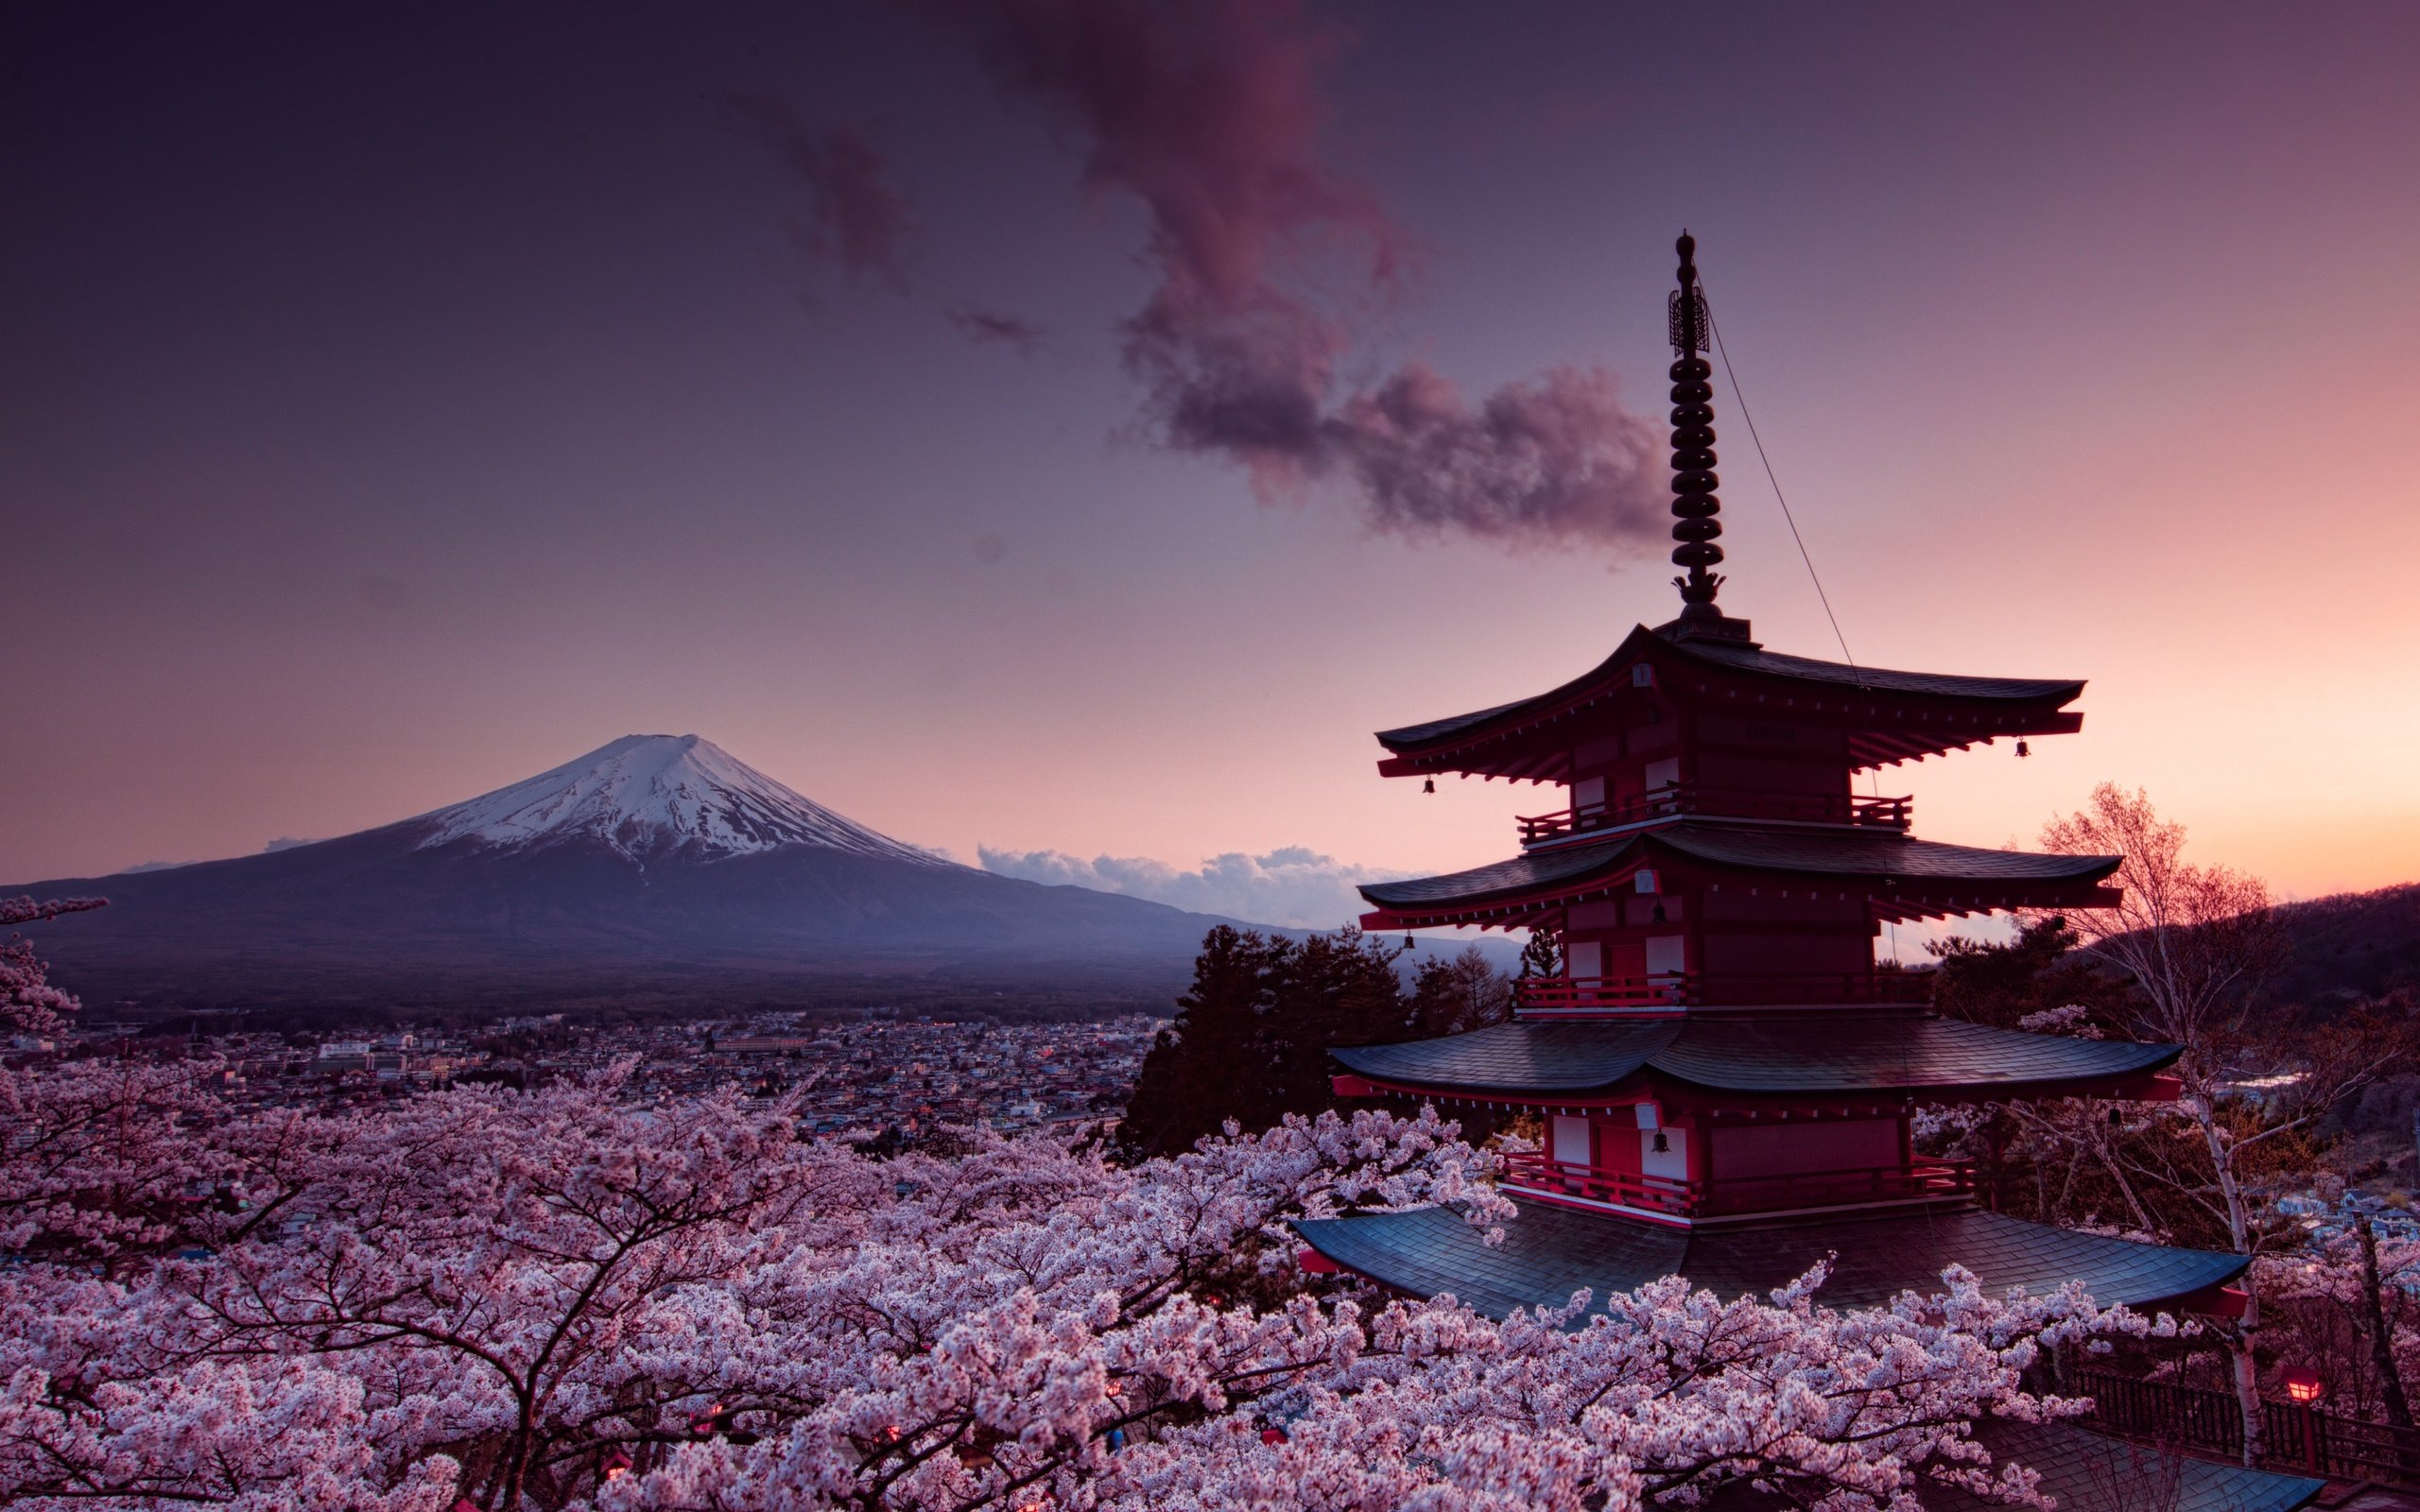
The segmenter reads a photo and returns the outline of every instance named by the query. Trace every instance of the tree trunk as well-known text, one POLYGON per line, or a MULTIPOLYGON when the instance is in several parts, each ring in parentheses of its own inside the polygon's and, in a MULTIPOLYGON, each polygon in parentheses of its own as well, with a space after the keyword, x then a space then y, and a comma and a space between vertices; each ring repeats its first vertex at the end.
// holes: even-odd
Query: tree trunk
MULTIPOLYGON (((2242 1280, 2247 1298, 2245 1314, 2226 1333, 2242 1426, 2243 1464, 2256 1468, 2265 1454, 2265 1421, 2257 1387, 2256 1340, 2261 1322, 2259 1299, 2249 1269, 2242 1280)), ((2254 1254, 2251 1222, 2245 1197, 2233 1164, 2234 1148, 2217 1121, 2215 1103, 2205 1088, 2191 1087, 2190 1107, 2205 1139, 2217 1183, 2225 1205, 2230 1238, 2235 1252, 2249 1258, 2254 1254)))
POLYGON ((2256 1293, 2248 1298, 2246 1312, 2236 1328, 2227 1331, 2226 1339, 2243 1432, 2242 1464, 2250 1468, 2257 1468, 2266 1452, 2264 1413, 2258 1393, 2254 1336, 2258 1327, 2258 1300, 2256 1293))
POLYGON ((2362 1263, 2363 1302, 2373 1365, 2380 1379, 2383 1403, 2389 1422, 2397 1428, 2408 1430, 2414 1426, 2411 1409, 2394 1357, 2391 1338, 2382 1308, 2377 1245, 2371 1219, 2365 1212, 2357 1216, 2356 1228, 2360 1246, 2362 1263))

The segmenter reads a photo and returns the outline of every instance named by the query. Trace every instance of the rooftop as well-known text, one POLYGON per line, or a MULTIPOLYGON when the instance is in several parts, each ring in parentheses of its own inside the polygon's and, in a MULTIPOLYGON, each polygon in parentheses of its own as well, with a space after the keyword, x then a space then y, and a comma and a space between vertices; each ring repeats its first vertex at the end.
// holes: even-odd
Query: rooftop
POLYGON ((1724 1297, 1763 1293, 1786 1284, 1830 1256, 1835 1268, 1817 1299, 1832 1306, 1876 1306, 1905 1290, 1938 1291, 1944 1268, 1962 1264, 1995 1296, 2018 1285, 2036 1296, 2079 1279, 2100 1304, 2146 1308, 2168 1304, 2232 1281, 2247 1265, 2240 1255, 2147 1245, 2046 1226, 1972 1209, 1777 1224, 1684 1229, 1533 1202, 1507 1224, 1502 1245, 1491 1247, 1457 1209, 1440 1208, 1296 1223, 1309 1246, 1340 1265, 1398 1291, 1423 1298, 1450 1293, 1480 1313, 1498 1318, 1523 1307, 1564 1305, 1579 1287, 1591 1289, 1593 1313, 1605 1297, 1677 1273, 1724 1297))
MULTIPOLYGON (((1881 889, 1907 903, 1894 917, 1961 911, 1955 898, 1990 899, 1972 907, 2009 906, 2012 902, 2078 902, 2064 890, 2097 884, 2118 869, 2121 857, 2046 854, 1919 841, 1893 832, 1772 827, 1686 817, 1660 828, 1630 832, 1598 841, 1537 850, 1511 859, 1457 873, 1366 885, 1357 889, 1369 902, 1398 917, 1416 918, 1511 903, 1546 907, 1664 858, 1717 869, 1819 879, 1851 885, 1862 893, 1881 889)), ((1375 927, 1391 927, 1397 919, 1384 919, 1375 927)))
POLYGON ((2055 713, 2083 691, 2083 679, 2021 679, 1916 672, 1860 666, 1768 651, 1754 643, 1675 636, 1637 626, 1611 655, 1581 676, 1535 696, 1493 707, 1377 732, 1376 739, 1399 759, 1439 755, 1466 745, 1507 736, 1567 716, 1632 686, 1630 668, 1643 662, 1655 667, 1663 686, 1686 687, 1690 671, 1718 673, 1786 698, 1806 695, 1806 712, 1841 723, 1902 722, 1911 702, 1938 705, 1940 728, 1921 735, 1895 728, 1858 752, 1867 765, 1948 748, 1996 733, 2049 733, 2072 729, 2079 716, 2055 713))
POLYGON ((2177 1045, 2084 1040, 1996 1029, 1949 1018, 1906 1014, 1726 1017, 1640 1022, 1513 1022, 1441 1039, 1331 1051, 1338 1063, 1374 1082, 1426 1091, 1539 1099, 1599 1097, 1644 1069, 1712 1091, 1755 1093, 1921 1092, 1936 1098, 1962 1091, 2005 1095, 2015 1088, 2041 1089, 2145 1075, 2167 1067, 2182 1053, 2177 1045))

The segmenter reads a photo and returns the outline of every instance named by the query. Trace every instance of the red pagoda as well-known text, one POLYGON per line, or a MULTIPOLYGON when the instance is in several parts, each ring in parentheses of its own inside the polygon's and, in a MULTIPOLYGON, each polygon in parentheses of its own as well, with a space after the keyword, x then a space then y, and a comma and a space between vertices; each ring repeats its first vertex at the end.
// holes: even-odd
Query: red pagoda
POLYGON ((1564 975, 1522 981, 1512 1021, 1448 1038, 1336 1051, 1339 1091, 1529 1111, 1542 1124, 1544 1148, 1511 1160, 1504 1185, 1523 1210, 1495 1248, 1448 1210, 1303 1223, 1313 1268, 1349 1270, 1417 1297, 1450 1293, 1488 1314, 1564 1301, 1582 1285, 1601 1297, 1676 1272, 1726 1296, 1766 1290, 1836 1254, 1825 1301, 1853 1306, 1935 1285, 1944 1265, 1962 1263, 1995 1291, 2083 1280, 2102 1304, 2226 1311, 2244 1258, 2067 1231, 1990 1211, 1968 1166, 1917 1156, 1910 1123, 1919 1106, 2072 1097, 2172 1099, 2178 1047, 2014 1033, 1931 1014, 1925 975, 1876 963, 1875 939, 1891 920, 2106 903, 2118 859, 1978 849, 1914 839, 1908 798, 1858 796, 1858 774, 1970 746, 2077 731, 2082 682, 1891 671, 1773 652, 1717 607, 1721 551, 1705 306, 1685 234, 1669 311, 1674 536, 1682 612, 1667 625, 1635 627, 1601 663, 1547 692, 1486 710, 1380 732, 1382 775, 1423 780, 1457 773, 1559 785, 1561 807, 1519 821, 1519 854, 1467 872, 1364 886, 1370 931, 1469 926, 1540 931, 1560 943, 1564 975))

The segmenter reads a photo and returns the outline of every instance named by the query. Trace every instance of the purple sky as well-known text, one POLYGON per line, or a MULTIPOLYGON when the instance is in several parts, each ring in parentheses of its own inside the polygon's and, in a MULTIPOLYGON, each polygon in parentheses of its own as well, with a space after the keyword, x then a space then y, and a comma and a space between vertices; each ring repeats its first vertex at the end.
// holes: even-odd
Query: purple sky
MULTIPOLYGON (((2409 8, 1124 6, 960 4, 612 8, 13 6, 0 22, 12 86, 0 96, 0 479, 18 731, 0 749, 0 877, 72 876, 347 832, 464 799, 631 731, 693 731, 856 819, 923 845, 1190 868, 1230 852, 1419 869, 1495 860, 1543 790, 1381 782, 1369 730, 1530 694, 1591 663, 1633 623, 1670 617, 1652 465, 1662 341, 1674 232, 1691 227, 1719 321, 1856 655, 1873 664, 2092 679, 2084 735, 1894 770, 1929 838, 1993 844, 2026 836, 2104 777, 2147 785, 2201 849, 2304 894, 2419 876, 2420 460, 2420 11, 2409 8)), ((1724 387, 1726 603, 1778 650, 1837 652, 1724 387)))

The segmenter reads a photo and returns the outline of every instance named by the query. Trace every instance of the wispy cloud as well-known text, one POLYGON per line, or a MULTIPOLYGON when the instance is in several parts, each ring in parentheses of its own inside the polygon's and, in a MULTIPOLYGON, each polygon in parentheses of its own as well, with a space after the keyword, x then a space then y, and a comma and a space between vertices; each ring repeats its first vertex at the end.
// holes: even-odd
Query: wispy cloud
POLYGON ((1368 907, 1354 889, 1357 884, 1395 879, 1407 874, 1351 865, 1301 847, 1282 848, 1257 856, 1235 851, 1207 859, 1197 869, 1184 870, 1155 859, 1101 855, 1089 860, 1054 850, 1014 851, 977 847, 981 867, 995 873, 1052 885, 1072 885, 1147 899, 1192 911, 1220 915, 1251 922, 1310 929, 1334 929, 1352 922, 1368 907))
MULTIPOLYGON (((802 198, 788 223, 792 245, 812 275, 834 266, 849 281, 878 284, 904 292, 910 284, 916 225, 906 199, 890 184, 884 159, 864 133, 852 126, 817 126, 787 100, 767 93, 730 91, 719 96, 725 119, 733 129, 761 144, 789 173, 802 198)), ((800 296, 811 308, 819 302, 818 290, 810 285, 800 296)))
POLYGON ((1520 547, 1591 541, 1632 549, 1662 534, 1665 493, 1659 426, 1618 404, 1612 376, 1599 369, 1557 368, 1474 401, 1432 367, 1411 362, 1371 383, 1347 383, 1341 372, 1368 315, 1396 303, 1414 263, 1409 239, 1368 189, 1323 162, 1316 140, 1326 112, 1317 76, 1340 44, 1292 0, 1215 0, 1155 6, 1120 0, 966 0, 938 7, 975 38, 987 65, 1012 97, 1037 106, 1081 156, 1086 187, 1133 195, 1147 209, 1150 230, 1143 256, 1159 280, 1149 302, 1124 324, 1124 361, 1145 388, 1147 420, 1162 443, 1238 462, 1266 500, 1340 487, 1354 494, 1372 529, 1417 534, 1461 533, 1520 547))
POLYGON ((942 312, 946 319, 966 338, 978 344, 993 343, 1010 345, 1021 355, 1030 356, 1044 335, 1040 325, 1018 317, 959 301, 946 306, 942 312))

